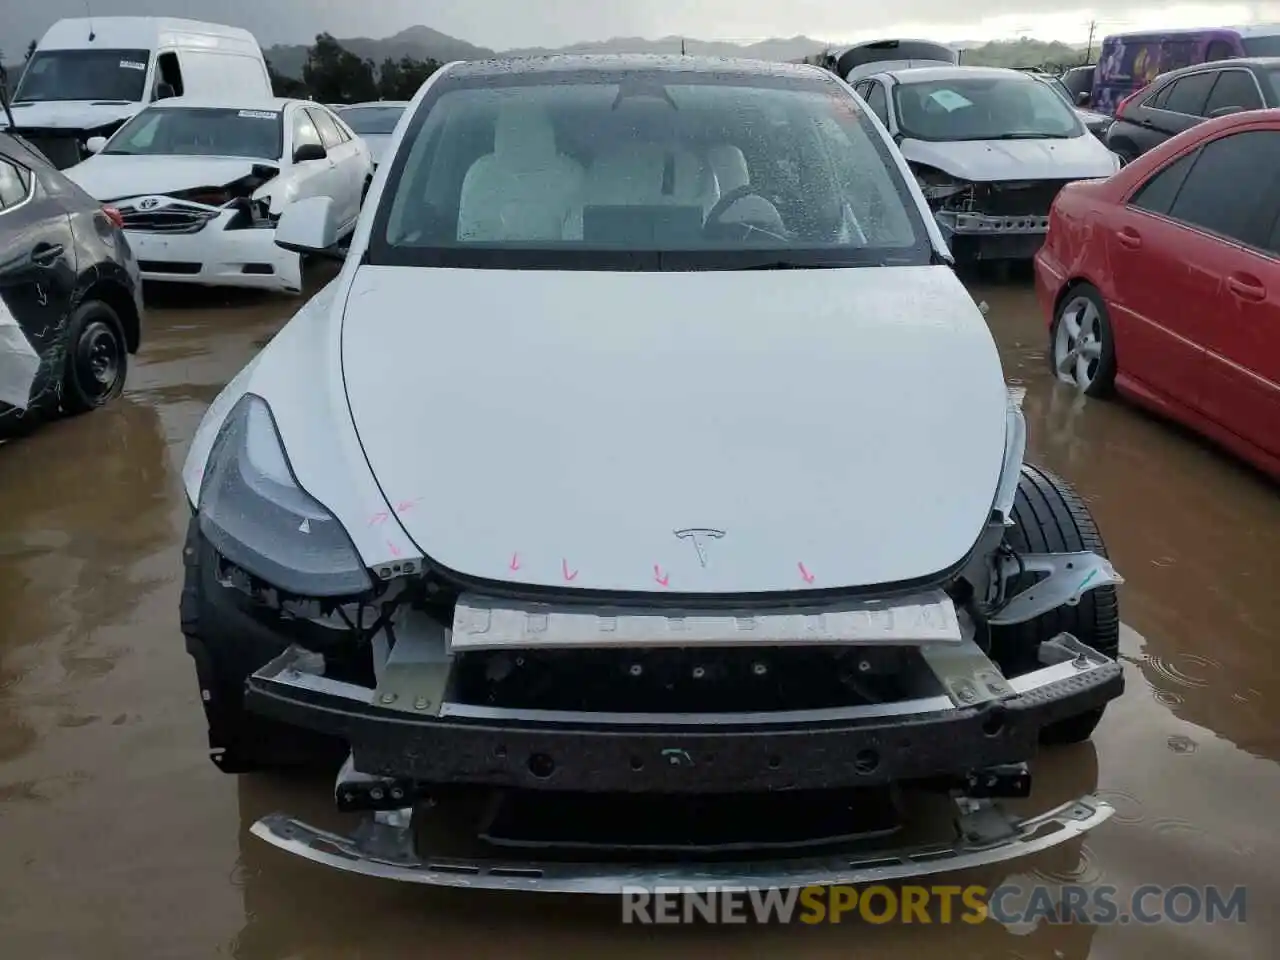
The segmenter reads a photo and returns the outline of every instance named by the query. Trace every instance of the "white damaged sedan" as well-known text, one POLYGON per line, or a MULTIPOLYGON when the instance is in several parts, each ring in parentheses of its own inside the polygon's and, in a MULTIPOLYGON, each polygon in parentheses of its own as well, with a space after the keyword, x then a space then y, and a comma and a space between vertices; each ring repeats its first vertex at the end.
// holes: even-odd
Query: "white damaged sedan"
POLYGON ((267 289, 296 293, 302 290, 300 257, 274 243, 274 229, 282 209, 294 200, 328 197, 340 234, 351 233, 374 169, 369 147, 329 110, 319 104, 299 100, 217 101, 177 98, 163 100, 139 113, 108 140, 96 138, 88 144, 95 155, 64 172, 95 198, 118 207, 124 219, 125 231, 138 258, 144 280, 267 289))
MULTIPOLYGON (((902 156, 847 85, 820 68, 679 57, 553 58, 448 65, 419 91, 380 165, 341 271, 219 395, 196 433, 183 474, 190 507, 181 620, 208 723, 212 759, 226 772, 330 762, 338 809, 365 820, 344 836, 274 813, 252 827, 267 842, 336 868, 420 883, 602 893, 637 884, 796 886, 897 878, 1009 860, 1081 835, 1113 813, 1092 791, 1030 818, 1006 813, 1002 798, 1035 796, 1027 763, 1042 744, 1085 741, 1119 693, 1117 576, 1086 506, 1064 481, 1024 461, 1025 422, 982 314, 955 275, 942 236, 902 156), (909 824, 903 796, 933 794, 952 812, 931 847, 867 847, 909 824), (447 857, 421 840, 420 817, 470 832, 472 853, 447 857)), ((275 240, 292 251, 332 253, 346 215, 334 200, 312 197, 285 208, 275 240)))

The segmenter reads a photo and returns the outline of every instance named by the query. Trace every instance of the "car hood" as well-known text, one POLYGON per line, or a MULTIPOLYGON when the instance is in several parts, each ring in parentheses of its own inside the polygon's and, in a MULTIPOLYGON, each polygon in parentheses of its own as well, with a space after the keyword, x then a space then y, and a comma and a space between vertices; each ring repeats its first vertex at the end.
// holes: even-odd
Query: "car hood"
MULTIPOLYGON (((76 131, 93 130, 130 118, 141 109, 141 105, 134 103, 77 101, 14 102, 11 106, 16 129, 64 129, 76 131)), ((0 111, 0 129, 8 126, 7 120, 0 111)))
POLYGON ((1007 395, 997 350, 982 314, 951 270, 942 266, 779 271, 656 273, 417 269, 365 266, 355 271, 342 325, 342 369, 356 431, 376 479, 408 535, 430 560, 464 576, 572 589, 732 594, 887 585, 933 577, 964 560, 990 516, 1005 448, 1007 395))
POLYGON ((900 149, 908 161, 932 166, 952 176, 972 182, 1045 179, 1058 180, 1108 177, 1118 169, 1118 162, 1108 149, 1093 136, 1087 134, 1067 139, 996 141, 959 141, 939 142, 905 139, 900 149))
POLYGON ((278 166, 276 162, 241 158, 166 156, 135 156, 98 154, 62 172, 97 200, 106 201, 204 187, 226 185, 249 175, 255 166, 278 166))

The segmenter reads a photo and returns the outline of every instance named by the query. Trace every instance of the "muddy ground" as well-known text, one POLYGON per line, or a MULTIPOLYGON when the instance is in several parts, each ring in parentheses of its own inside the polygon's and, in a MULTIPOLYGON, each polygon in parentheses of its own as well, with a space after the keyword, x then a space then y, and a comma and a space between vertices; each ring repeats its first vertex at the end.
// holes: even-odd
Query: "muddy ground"
POLYGON ((62 959, 230 957, 240 960, 425 956, 465 950, 476 956, 667 956, 674 950, 700 956, 910 956, 914 958, 1259 957, 1274 955, 1280 840, 1275 829, 1280 761, 1280 495, 1257 475, 1177 430, 1119 403, 1083 402, 1046 374, 1044 329, 1028 282, 974 285, 975 298, 987 301, 1010 379, 1025 384, 1032 459, 1063 474, 1086 495, 1122 574, 1123 654, 1129 685, 1089 744, 1044 756, 1036 765, 1037 789, 1059 801, 1094 789, 1116 805, 1117 815, 1081 842, 979 877, 942 877, 937 882, 1052 882, 1248 886, 1246 923, 1039 927, 876 925, 855 921, 817 928, 623 928, 617 904, 439 891, 340 875, 289 857, 248 835, 252 820, 277 808, 304 815, 330 806, 331 784, 223 776, 207 759, 195 678, 178 629, 180 547, 186 516, 178 469, 205 405, 300 304, 289 299, 164 292, 147 319, 146 342, 121 401, 91 416, 50 425, 32 437, 0 447, 0 932, 2 956, 62 959))

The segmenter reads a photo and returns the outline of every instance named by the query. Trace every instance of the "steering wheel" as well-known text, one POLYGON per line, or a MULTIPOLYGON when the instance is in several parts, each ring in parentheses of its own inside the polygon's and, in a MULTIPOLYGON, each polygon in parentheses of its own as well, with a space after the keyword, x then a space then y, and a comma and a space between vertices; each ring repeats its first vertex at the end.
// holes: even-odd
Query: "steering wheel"
MULTIPOLYGON (((726 226, 721 219, 730 208, 741 200, 750 197, 758 198, 776 212, 776 207, 766 198, 757 192, 751 184, 744 184, 722 195, 707 214, 704 220, 704 230, 726 226)), ((749 232, 758 232, 787 243, 788 238, 769 229, 744 221, 735 226, 740 226, 749 232)))

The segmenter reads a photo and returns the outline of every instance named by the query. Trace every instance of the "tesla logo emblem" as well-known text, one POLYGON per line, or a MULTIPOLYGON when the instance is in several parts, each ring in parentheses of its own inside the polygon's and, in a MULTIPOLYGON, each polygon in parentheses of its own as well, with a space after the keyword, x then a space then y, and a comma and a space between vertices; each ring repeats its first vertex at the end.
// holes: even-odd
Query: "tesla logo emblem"
POLYGON ((707 546, 710 541, 720 539, 725 536, 725 531, 705 528, 692 528, 675 531, 677 537, 692 544, 697 554, 700 565, 704 568, 707 566, 707 546))
POLYGON ((151 197, 142 200, 138 205, 140 210, 150 210, 159 207, 161 202, 158 198, 151 197))

